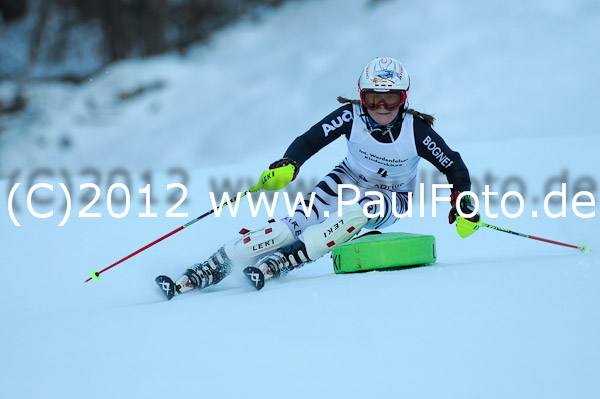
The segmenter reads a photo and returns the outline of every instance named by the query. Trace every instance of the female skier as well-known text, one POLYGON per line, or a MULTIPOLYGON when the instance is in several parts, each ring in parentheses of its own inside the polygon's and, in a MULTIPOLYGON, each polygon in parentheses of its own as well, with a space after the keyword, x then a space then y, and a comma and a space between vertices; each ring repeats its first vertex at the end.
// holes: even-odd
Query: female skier
MULTIPOLYGON (((216 284, 229 274, 234 264, 247 266, 244 272, 257 289, 261 289, 266 281, 317 259, 330 251, 332 246, 348 241, 364 227, 370 229, 388 227, 396 221, 391 209, 393 196, 397 214, 406 212, 408 204, 408 193, 415 190, 418 164, 421 158, 425 158, 446 176, 449 183, 453 185, 449 220, 452 224, 457 217, 456 200, 460 191, 469 191, 471 183, 468 171, 458 152, 453 152, 433 129, 434 117, 407 108, 407 97, 410 87, 409 75, 403 65, 393 58, 375 58, 364 67, 358 82, 360 101, 337 97, 343 105, 294 140, 281 159, 271 164, 269 168, 273 169, 292 164, 295 168, 294 179, 303 164, 318 151, 340 137, 345 136, 348 143, 348 153, 343 161, 321 180, 313 190, 315 197, 310 215, 306 216, 300 203, 292 217, 286 217, 225 244, 206 260, 187 269, 171 289, 171 295, 216 284), (337 186, 342 184, 352 184, 359 190, 359 202, 342 208, 342 215, 337 214, 337 198, 342 194, 337 186), (383 195, 385 206, 379 210, 377 205, 370 205, 368 214, 379 216, 368 218, 363 212, 363 204, 380 198, 365 195, 366 191, 378 191, 383 195)), ((464 195, 459 204, 464 215, 474 210, 470 198, 464 195)), ((476 222, 480 219, 477 213, 470 221, 476 222)))

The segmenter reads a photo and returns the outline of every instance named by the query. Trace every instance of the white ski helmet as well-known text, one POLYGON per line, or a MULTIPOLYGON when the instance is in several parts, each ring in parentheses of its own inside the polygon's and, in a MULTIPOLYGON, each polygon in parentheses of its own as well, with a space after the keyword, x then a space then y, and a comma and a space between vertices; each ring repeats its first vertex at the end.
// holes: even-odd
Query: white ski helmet
POLYGON ((402 106, 406 100, 407 95, 410 88, 410 79, 407 71, 401 63, 394 58, 386 57, 378 57, 367 63, 363 69, 358 81, 358 85, 362 101, 365 105, 364 95, 365 91, 385 92, 392 91, 402 91, 402 106))

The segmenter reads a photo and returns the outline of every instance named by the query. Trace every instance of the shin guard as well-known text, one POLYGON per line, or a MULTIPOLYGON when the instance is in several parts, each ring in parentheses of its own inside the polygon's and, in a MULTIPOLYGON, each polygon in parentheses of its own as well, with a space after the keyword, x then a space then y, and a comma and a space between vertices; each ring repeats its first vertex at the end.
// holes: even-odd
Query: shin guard
POLYGON ((329 252, 334 245, 344 243, 350 239, 362 229, 369 219, 364 215, 362 207, 358 204, 353 204, 342 209, 342 216, 338 215, 331 216, 320 224, 309 226, 303 233, 301 237, 305 244, 307 255, 311 260, 315 260, 329 252))

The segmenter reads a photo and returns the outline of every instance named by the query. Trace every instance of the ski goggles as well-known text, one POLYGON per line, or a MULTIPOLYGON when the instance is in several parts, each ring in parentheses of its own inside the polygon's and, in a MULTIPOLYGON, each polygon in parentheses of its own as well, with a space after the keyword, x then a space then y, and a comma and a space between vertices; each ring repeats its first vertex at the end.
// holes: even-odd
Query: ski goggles
POLYGON ((405 103, 407 96, 406 91, 402 90, 389 91, 385 92, 370 91, 362 90, 360 94, 362 102, 368 109, 375 110, 381 105, 389 111, 397 109, 405 103))

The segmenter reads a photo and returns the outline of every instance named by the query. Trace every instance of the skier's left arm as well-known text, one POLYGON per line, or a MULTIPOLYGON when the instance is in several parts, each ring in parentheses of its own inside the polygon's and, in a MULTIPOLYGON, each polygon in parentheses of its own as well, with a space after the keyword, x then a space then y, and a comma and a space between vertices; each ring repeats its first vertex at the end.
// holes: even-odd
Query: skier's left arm
MULTIPOLYGON (((451 204, 452 208, 449 214, 449 223, 453 223, 456 219, 457 213, 457 206, 456 201, 459 194, 464 191, 470 191, 471 187, 471 182, 469 172, 459 153, 454 151, 448 146, 440 135, 428 124, 423 119, 416 117, 414 120, 414 127, 415 143, 418 155, 427 160, 446 176, 448 183, 452 185, 451 204)), ((460 202, 461 211, 465 214, 470 214, 474 209, 470 196, 463 196, 460 202)), ((479 221, 479 214, 468 219, 474 222, 479 221)))

